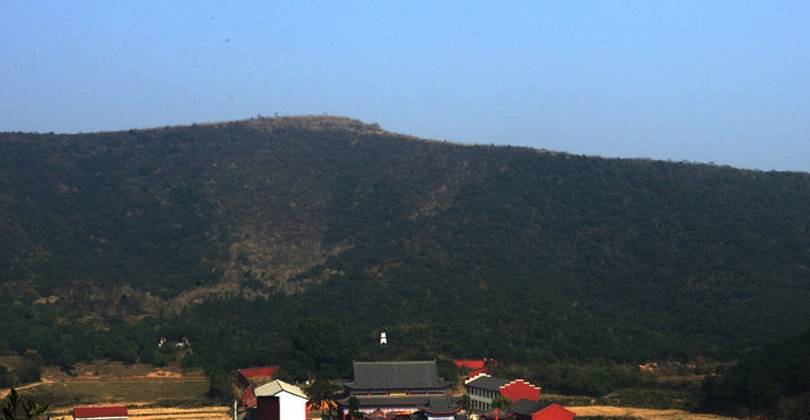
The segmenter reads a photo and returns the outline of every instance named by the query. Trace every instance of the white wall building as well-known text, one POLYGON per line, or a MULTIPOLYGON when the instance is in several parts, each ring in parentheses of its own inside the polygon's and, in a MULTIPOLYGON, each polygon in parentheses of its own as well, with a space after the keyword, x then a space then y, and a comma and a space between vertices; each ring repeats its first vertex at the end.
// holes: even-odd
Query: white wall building
POLYGON ((308 398, 306 394, 298 387, 277 379, 273 381, 258 387, 254 390, 257 400, 257 407, 252 418, 262 420, 306 420, 307 412, 307 405, 308 398))

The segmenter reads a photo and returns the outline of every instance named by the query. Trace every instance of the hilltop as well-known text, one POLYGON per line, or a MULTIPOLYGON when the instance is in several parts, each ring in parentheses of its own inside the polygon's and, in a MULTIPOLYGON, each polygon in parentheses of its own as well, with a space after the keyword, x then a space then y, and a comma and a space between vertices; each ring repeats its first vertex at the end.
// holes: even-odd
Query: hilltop
POLYGON ((534 363, 569 360, 632 362, 655 359, 730 358, 745 349, 798 333, 810 325, 810 174, 754 171, 683 162, 597 158, 508 146, 462 145, 390 133, 375 125, 338 117, 285 117, 174 127, 85 134, 1 133, 0 147, 0 293, 16 303, 5 307, 1 326, 7 331, 19 322, 28 324, 37 338, 18 331, 0 338, 0 353, 34 350, 59 363, 97 357, 147 360, 158 334, 186 335, 213 360, 229 364, 285 358, 302 367, 329 362, 342 368, 357 352, 370 352, 377 330, 387 329, 396 354, 421 355, 491 356, 534 363), (312 325, 338 329, 333 356, 296 353, 312 325), (119 344, 85 348, 88 339, 119 344))

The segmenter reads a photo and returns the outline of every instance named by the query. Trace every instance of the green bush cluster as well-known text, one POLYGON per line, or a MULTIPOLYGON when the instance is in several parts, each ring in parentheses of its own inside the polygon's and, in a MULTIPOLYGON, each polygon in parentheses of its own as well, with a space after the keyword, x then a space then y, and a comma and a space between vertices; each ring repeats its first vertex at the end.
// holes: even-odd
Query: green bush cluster
POLYGON ((747 416, 765 415, 771 418, 810 418, 810 331, 800 335, 747 354, 742 360, 719 375, 710 377, 705 380, 703 386, 704 397, 703 408, 721 412, 747 416))

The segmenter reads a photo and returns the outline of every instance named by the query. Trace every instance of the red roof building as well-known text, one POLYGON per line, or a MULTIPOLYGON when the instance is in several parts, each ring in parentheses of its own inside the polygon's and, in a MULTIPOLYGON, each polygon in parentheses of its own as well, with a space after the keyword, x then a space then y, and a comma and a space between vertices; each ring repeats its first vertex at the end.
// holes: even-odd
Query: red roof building
POLYGON ((124 406, 104 406, 102 407, 77 407, 73 409, 73 418, 77 420, 124 420, 128 419, 128 409, 124 406))
POLYGON ((240 403, 242 408, 249 409, 255 408, 257 405, 257 398, 255 394, 253 385, 248 385, 243 391, 240 397, 240 403))
POLYGON ((454 362, 455 366, 460 369, 466 368, 471 370, 482 369, 486 368, 486 359, 455 359, 454 362))
POLYGON ((575 418, 576 414, 573 412, 556 403, 554 403, 536 412, 532 416, 532 420, 572 420, 575 418))
POLYGON ((239 369, 237 371, 237 378, 244 388, 252 384, 255 385, 261 385, 274 379, 275 374, 279 371, 280 366, 276 365, 274 366, 258 367, 239 369))
POLYGON ((467 371, 467 379, 473 378, 481 374, 487 373, 489 365, 497 365, 497 363, 494 359, 484 358, 482 359, 455 359, 454 362, 455 366, 459 369, 463 369, 467 371))
POLYGON ((530 383, 522 379, 515 379, 506 384, 501 386, 499 390, 501 396, 509 398, 510 401, 526 400, 535 401, 539 401, 541 392, 541 388, 530 383))

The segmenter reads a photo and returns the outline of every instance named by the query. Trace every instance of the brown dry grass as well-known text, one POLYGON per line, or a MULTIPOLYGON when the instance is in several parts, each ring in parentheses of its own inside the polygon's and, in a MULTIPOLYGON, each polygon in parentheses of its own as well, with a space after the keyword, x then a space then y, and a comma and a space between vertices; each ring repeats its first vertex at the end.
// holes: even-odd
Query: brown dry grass
MULTIPOLYGON (((133 407, 129 405, 129 418, 139 420, 194 420, 201 419, 226 420, 231 418, 229 407, 219 406, 188 408, 169 407, 165 408, 133 407)), ((49 413, 54 420, 73 420, 69 409, 64 409, 49 413)))
POLYGON ((590 417, 620 417, 635 418, 649 420, 731 420, 731 418, 708 414, 691 413, 682 410, 670 409, 654 409, 627 407, 605 406, 580 406, 576 407, 565 407, 576 413, 577 416, 590 417))

